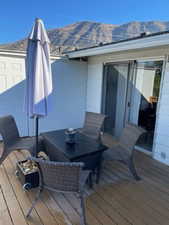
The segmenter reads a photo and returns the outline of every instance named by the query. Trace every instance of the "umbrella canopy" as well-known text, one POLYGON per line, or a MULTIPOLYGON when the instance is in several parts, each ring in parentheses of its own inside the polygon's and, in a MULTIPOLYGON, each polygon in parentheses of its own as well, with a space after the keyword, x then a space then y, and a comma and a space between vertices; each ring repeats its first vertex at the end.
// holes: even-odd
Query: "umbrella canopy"
POLYGON ((50 43, 43 23, 41 19, 36 19, 32 30, 30 34, 28 39, 28 43, 26 59, 26 77, 27 81, 26 100, 26 111, 29 117, 40 116, 47 116, 50 106, 50 96, 52 92, 52 77, 51 73, 50 54, 50 49, 49 45, 50 43))
POLYGON ((50 54, 50 45, 49 47, 50 42, 47 35, 43 22, 39 19, 36 19, 33 27, 28 39, 28 42, 26 58, 26 99, 25 103, 27 115, 31 118, 36 118, 36 153, 38 149, 38 118, 41 117, 47 116, 50 108, 50 96, 52 92, 52 77, 51 73, 50 54))

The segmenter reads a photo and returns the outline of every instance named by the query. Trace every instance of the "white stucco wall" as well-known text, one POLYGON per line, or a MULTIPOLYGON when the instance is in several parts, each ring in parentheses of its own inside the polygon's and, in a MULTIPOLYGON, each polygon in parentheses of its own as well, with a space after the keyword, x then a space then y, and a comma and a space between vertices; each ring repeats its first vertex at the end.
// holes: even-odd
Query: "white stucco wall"
MULTIPOLYGON (((86 108, 86 93, 87 71, 87 64, 84 62, 57 60, 52 65, 53 85, 52 102, 52 110, 46 118, 40 120, 40 132, 46 131, 66 128, 71 127, 75 128, 82 127, 84 120, 84 116, 86 108)), ((33 130, 33 126, 30 126, 32 132, 33 130)))
MULTIPOLYGON (((52 62, 53 87, 52 100, 52 109, 47 118, 40 120, 40 132, 65 128, 70 127, 74 127, 74 128, 82 126, 84 118, 84 113, 86 109, 86 97, 87 67, 86 63, 82 62, 71 61, 65 60, 57 60, 52 62)), ((34 121, 27 118, 25 113, 23 109, 24 100, 25 82, 25 62, 24 57, 8 56, 0 55, 0 116, 11 114, 15 117, 19 130, 21 135, 34 135, 34 121)))

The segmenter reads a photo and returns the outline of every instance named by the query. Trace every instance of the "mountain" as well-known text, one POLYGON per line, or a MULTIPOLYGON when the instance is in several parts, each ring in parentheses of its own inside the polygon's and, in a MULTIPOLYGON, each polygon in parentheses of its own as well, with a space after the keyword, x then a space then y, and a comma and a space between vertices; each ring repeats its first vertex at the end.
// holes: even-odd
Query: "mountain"
MULTIPOLYGON (((51 42, 51 54, 57 54, 66 51, 94 46, 95 46, 101 43, 107 43, 111 42, 130 38, 138 36, 143 32, 147 32, 151 33, 169 30, 169 22, 152 21, 148 22, 132 22, 120 25, 106 24, 94 22, 84 21, 83 22, 79 22, 66 26, 62 28, 58 28, 50 30, 48 30, 48 35, 51 42)), ((26 50, 27 40, 25 37, 25 39, 12 43, 0 45, 0 49, 17 50, 26 50)))

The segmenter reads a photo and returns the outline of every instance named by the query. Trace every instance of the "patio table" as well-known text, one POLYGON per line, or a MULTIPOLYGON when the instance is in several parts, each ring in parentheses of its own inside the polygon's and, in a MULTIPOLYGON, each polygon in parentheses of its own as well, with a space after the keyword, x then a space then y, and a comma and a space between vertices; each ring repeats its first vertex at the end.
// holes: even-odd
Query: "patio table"
POLYGON ((105 150, 107 150, 107 147, 100 142, 96 141, 91 138, 79 133, 76 134, 75 139, 75 144, 67 144, 65 140, 66 140, 66 136, 65 131, 67 131, 63 129, 63 130, 52 131, 44 133, 41 134, 41 135, 43 139, 46 153, 52 161, 58 161, 63 162, 67 161, 76 162, 84 162, 85 166, 85 168, 83 169, 91 170, 96 172, 96 180, 97 184, 99 182, 101 166, 102 159, 102 155, 105 150))

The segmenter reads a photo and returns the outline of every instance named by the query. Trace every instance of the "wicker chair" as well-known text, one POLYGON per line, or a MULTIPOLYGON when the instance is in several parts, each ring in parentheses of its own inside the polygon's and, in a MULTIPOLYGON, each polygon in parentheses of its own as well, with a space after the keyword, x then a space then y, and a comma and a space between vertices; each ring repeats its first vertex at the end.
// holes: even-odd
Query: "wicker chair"
POLYGON ((35 152, 34 151, 35 145, 35 139, 30 137, 21 137, 19 136, 19 132, 14 119, 13 116, 9 115, 10 116, 1 117, 0 120, 0 133, 2 137, 3 141, 3 146, 2 153, 0 157, 0 166, 2 163, 11 152, 17 150, 27 150, 31 153, 35 152))
POLYGON ((96 140, 100 139, 101 129, 103 125, 104 121, 106 117, 105 115, 97 113, 91 112, 86 112, 84 125, 83 128, 77 130, 79 131, 79 132, 92 138, 96 140))
POLYGON ((111 160, 116 160, 121 162, 127 165, 129 169, 133 176, 136 180, 140 180, 140 178, 137 173, 135 168, 134 161, 133 157, 134 157, 134 148, 137 141, 141 134, 145 132, 146 131, 142 128, 132 124, 127 124, 125 128, 123 130, 122 135, 121 135, 118 143, 114 145, 114 146, 104 153, 104 159, 111 160))
POLYGON ((39 168, 39 172, 40 182, 39 189, 32 205, 27 214, 27 218, 30 215, 43 190, 46 189, 52 191, 64 193, 77 193, 80 198, 81 202, 82 215, 81 216, 81 223, 82 225, 86 225, 85 210, 84 198, 83 194, 84 190, 84 186, 86 182, 89 175, 90 171, 84 170, 82 170, 84 164, 79 162, 73 162, 75 163, 67 162, 54 162, 46 160, 39 159, 32 157, 30 157, 30 159, 37 163, 39 168))

